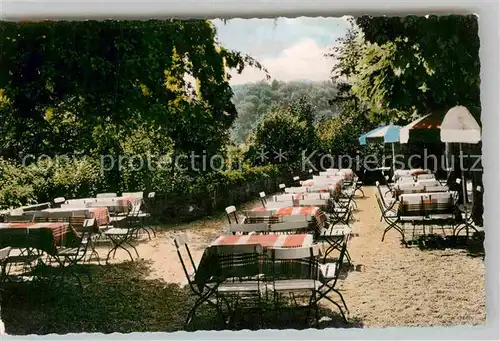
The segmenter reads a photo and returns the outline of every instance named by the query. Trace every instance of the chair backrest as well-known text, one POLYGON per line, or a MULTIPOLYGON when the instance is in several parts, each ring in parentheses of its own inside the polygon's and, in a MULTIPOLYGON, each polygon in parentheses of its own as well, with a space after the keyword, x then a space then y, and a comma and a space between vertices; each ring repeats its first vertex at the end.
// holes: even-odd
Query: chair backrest
POLYGON ((111 193, 100 193, 96 195, 96 198, 110 198, 117 197, 117 193, 113 193, 109 192, 111 193))
POLYGON ((307 188, 305 187, 288 187, 290 188, 285 188, 285 193, 289 193, 296 194, 305 193, 307 192, 307 188))
POLYGON ((295 201, 296 194, 289 193, 287 194, 283 194, 274 196, 273 199, 274 199, 273 202, 285 202, 291 204, 295 201))
POLYGON ((64 205, 78 206, 79 205, 83 207, 84 207, 86 203, 89 199, 70 199, 66 201, 64 205))
POLYGON ((227 218, 230 225, 232 225, 231 216, 232 215, 234 219, 236 224, 238 224, 238 220, 236 212, 236 207, 233 205, 225 208, 227 218))
POLYGON ((290 201, 270 201, 272 202, 267 202, 265 205, 266 208, 281 208, 292 207, 294 206, 294 202, 290 201))
POLYGON ((1 249, 0 250, 0 261, 8 257, 10 253, 11 249, 11 247, 6 247, 1 249))
POLYGON ((387 209, 387 204, 386 204, 384 196, 381 190, 379 181, 376 181, 376 186, 378 194, 384 209, 387 209))
POLYGON ((396 182, 397 183, 414 183, 415 181, 415 180, 414 176, 410 175, 399 176, 396 182))
POLYGON ((352 180, 354 177, 354 173, 352 169, 340 169, 338 173, 343 174, 345 179, 352 180))
POLYGON ((34 217, 34 221, 39 222, 65 222, 77 225, 82 225, 84 221, 88 215, 88 210, 80 210, 76 211, 57 211, 53 212, 49 211, 36 211, 34 217), (77 222, 75 218, 79 217, 79 222, 77 222))
POLYGON ((260 192, 259 195, 261 202, 264 208, 265 206, 266 208, 267 199, 266 201, 266 196, 265 192, 260 192))
POLYGON ((318 243, 312 246, 293 248, 268 248, 266 251, 266 258, 268 261, 266 262, 264 271, 265 275, 270 275, 274 281, 279 280, 294 279, 292 280, 309 279, 314 279, 318 278, 319 274, 318 257, 320 253, 318 243))
MULTIPOLYGON (((337 263, 338 265, 335 272, 335 281, 339 278, 340 271, 342 270, 344 262, 345 255, 346 255, 348 242, 349 238, 349 235, 345 235, 342 242, 342 245, 339 256, 337 260, 337 263)), ((335 283, 334 282, 333 287, 335 286, 335 283)))
POLYGON ((292 232, 296 232, 296 231, 309 228, 309 224, 307 221, 303 220, 301 221, 283 221, 276 223, 270 224, 269 226, 269 230, 271 233, 276 232, 283 232, 287 231, 292 232))
POLYGON ((143 198, 144 194, 145 193, 141 191, 139 192, 125 192, 121 194, 123 195, 121 196, 126 197, 143 198))
POLYGON ((301 200, 297 203, 301 206, 315 206, 320 207, 327 206, 328 204, 328 199, 325 200, 321 199, 312 199, 306 198, 308 199, 301 200))
POLYGON ((284 222, 308 222, 311 220, 311 216, 309 215, 282 215, 284 216, 279 216, 279 221, 284 222))
POLYGON ((261 274, 262 263, 263 247, 259 244, 239 244, 235 245, 219 245, 210 247, 210 251, 214 253, 214 267, 217 268, 216 281, 221 282, 231 278, 244 278, 253 277, 261 274))
MULTIPOLYGON (((77 213, 71 219, 71 225, 74 230, 80 234, 80 239, 84 239, 91 235, 92 233, 97 232, 98 228, 95 218, 86 218, 81 216, 79 212, 75 212, 77 213)), ((87 245, 80 245, 86 248, 87 245)))
POLYGON ((193 272, 196 273, 197 269, 195 263, 188 245, 188 238, 186 233, 181 233, 183 234, 177 235, 174 239, 174 246, 176 247, 176 251, 178 255, 182 267, 188 282, 192 288, 197 287, 193 284, 188 267, 188 266, 192 267, 193 272), (187 256, 187 260, 183 255, 187 256))
POLYGON ((227 245, 219 245, 211 246, 212 250, 218 255, 227 255, 248 254, 253 254, 251 253, 262 254, 263 252, 263 248, 261 244, 229 244, 227 245))
POLYGON ((431 179, 420 179, 420 177, 417 181, 417 184, 428 186, 438 186, 442 184, 437 180, 435 178, 431 179))
POLYGON ((417 177, 417 182, 418 180, 431 179, 435 179, 435 175, 431 173, 425 173, 423 174, 418 174, 417 177))
POLYGON ((316 200, 320 199, 323 200, 327 200, 331 198, 331 196, 329 192, 319 193, 321 192, 310 192, 303 198, 306 199, 316 200))
POLYGON ((280 186, 279 187, 280 191, 284 192, 286 188, 286 185, 282 183, 278 185, 280 186))
POLYGON ((246 217, 269 217, 273 216, 273 212, 269 210, 262 210, 264 211, 256 210, 249 210, 243 212, 246 217))
POLYGON ((325 170, 327 171, 325 172, 331 173, 335 173, 339 172, 339 169, 335 168, 330 168, 325 170))
POLYGON ((426 185, 425 187, 425 191, 426 193, 441 192, 447 192, 449 191, 449 187, 447 186, 437 185, 431 186, 433 185, 429 186, 426 185))
POLYGON ((383 204, 379 194, 377 192, 375 195, 377 203, 381 212, 382 216, 386 215, 385 214, 386 209, 384 204, 383 204))
POLYGON ((33 222, 34 218, 35 212, 29 212, 31 211, 26 212, 22 212, 16 211, 18 212, 12 212, 4 216, 4 220, 7 222, 33 222))
POLYGON ((247 223, 245 224, 231 224, 230 228, 230 232, 233 233, 238 233, 247 234, 253 232, 269 232, 269 224, 267 223, 247 223))
POLYGON ((300 259, 312 257, 319 256, 320 253, 319 244, 315 244, 311 246, 292 248, 270 248, 266 249, 266 253, 270 256, 275 260, 287 260, 300 259))
POLYGON ((41 203, 33 204, 21 207, 18 209, 25 211, 30 211, 41 210, 45 209, 50 208, 51 203, 49 202, 44 202, 46 203, 41 203))
POLYGON ((300 179, 300 177, 298 176, 294 176, 293 179, 293 181, 299 181, 300 179))
POLYGON ((67 200, 63 197, 58 197, 53 200, 54 204, 58 205, 62 204, 67 200))

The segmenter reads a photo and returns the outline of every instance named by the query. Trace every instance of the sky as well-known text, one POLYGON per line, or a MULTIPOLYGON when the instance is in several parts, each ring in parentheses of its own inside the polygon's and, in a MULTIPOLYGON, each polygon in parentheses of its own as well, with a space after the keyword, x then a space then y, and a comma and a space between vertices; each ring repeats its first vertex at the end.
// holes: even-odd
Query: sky
MULTIPOLYGON (((344 35, 348 26, 347 18, 311 18, 301 17, 297 18, 259 19, 231 19, 225 23, 221 20, 213 20, 218 33, 218 40, 222 46, 248 54, 259 61, 269 72, 272 79, 283 81, 303 80, 316 81, 328 80, 333 63, 332 58, 325 58, 324 54, 334 45, 336 39, 344 35)), ((232 72, 231 85, 261 81, 265 79, 265 73, 254 68, 246 68, 241 75, 232 72)))

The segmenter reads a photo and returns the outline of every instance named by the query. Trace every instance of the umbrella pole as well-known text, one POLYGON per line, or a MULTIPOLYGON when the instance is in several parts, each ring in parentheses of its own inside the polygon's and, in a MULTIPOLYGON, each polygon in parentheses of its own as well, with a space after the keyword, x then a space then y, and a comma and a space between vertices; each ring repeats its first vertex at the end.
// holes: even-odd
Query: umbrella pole
POLYGON ((460 142, 459 144, 460 162, 462 186, 463 194, 463 200, 465 216, 466 232, 466 237, 468 241, 469 235, 469 231, 468 227, 469 227, 468 223, 467 210, 466 186, 464 174, 463 165, 463 156, 462 145, 460 142))
POLYGON ((445 143, 445 159, 447 176, 449 176, 450 172, 449 157, 449 144, 447 143, 445 143))
POLYGON ((393 167, 393 171, 394 173, 396 169, 395 168, 395 150, 394 141, 392 144, 392 161, 393 167))

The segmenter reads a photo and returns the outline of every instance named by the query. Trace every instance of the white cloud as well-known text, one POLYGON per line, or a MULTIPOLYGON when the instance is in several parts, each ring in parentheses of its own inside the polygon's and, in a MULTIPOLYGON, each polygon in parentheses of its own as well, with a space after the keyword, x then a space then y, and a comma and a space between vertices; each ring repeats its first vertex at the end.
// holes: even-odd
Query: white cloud
MULTIPOLYGON (((329 48, 320 47, 313 38, 306 38, 283 50, 277 57, 264 59, 259 61, 268 71, 272 78, 281 81, 306 80, 317 81, 329 80, 330 72, 334 62, 331 58, 327 58, 323 55, 328 52, 329 48)), ((239 76, 235 71, 231 71, 232 78, 230 84, 240 84, 265 80, 265 73, 255 68, 246 68, 239 76)))

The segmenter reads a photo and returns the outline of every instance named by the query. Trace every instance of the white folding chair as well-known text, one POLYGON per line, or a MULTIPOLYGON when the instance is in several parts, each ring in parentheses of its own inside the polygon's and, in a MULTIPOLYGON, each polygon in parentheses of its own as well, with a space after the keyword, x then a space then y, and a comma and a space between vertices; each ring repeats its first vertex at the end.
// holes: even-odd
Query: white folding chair
POLYGON ((325 172, 331 173, 335 173, 339 172, 339 169, 335 168, 330 168, 325 170, 327 171, 325 172))
POLYGON ((242 224, 231 224, 230 227, 229 231, 234 234, 240 233, 241 234, 265 233, 269 232, 269 224, 267 223, 244 223, 242 224))
POLYGON ((111 193, 100 193, 96 195, 96 198, 110 198, 117 197, 117 193, 113 193, 109 192, 111 193))
POLYGON ((431 173, 424 173, 426 174, 421 174, 417 175, 417 181, 427 179, 435 179, 435 175, 431 173))
POLYGON ((234 224, 232 223, 231 214, 236 224, 238 224, 238 220, 236 212, 236 207, 233 205, 225 208, 227 218, 230 226, 234 224))
POLYGON ((245 211, 244 214, 247 217, 269 217, 273 216, 273 212, 271 211, 266 210, 264 211, 245 211))
POLYGON ((319 192, 311 192, 310 194, 309 192, 305 198, 305 199, 310 200, 308 199, 315 200, 319 199, 326 200, 330 199, 330 193, 326 192, 323 193, 319 192))
POLYGON ((275 208, 281 208, 292 207, 294 206, 294 202, 290 201, 270 201, 272 202, 267 202, 265 205, 266 208, 274 209, 275 208))
POLYGON ((285 193, 297 194, 306 193, 307 191, 307 187, 291 187, 289 188, 285 188, 285 193))
POLYGON ((273 199, 274 202, 286 202, 292 205, 295 200, 295 196, 297 195, 290 193, 286 194, 283 194, 274 196, 273 199))
POLYGON ((307 221, 279 221, 281 222, 270 224, 269 227, 269 232, 272 233, 278 234, 285 233, 295 233, 298 231, 302 230, 307 229, 309 225, 307 221))
POLYGON ((145 193, 141 191, 139 192, 125 192, 121 194, 123 195, 121 196, 126 197, 143 198, 144 194, 145 193))
POLYGON ((266 207, 267 202, 266 197, 266 196, 265 192, 260 192, 259 195, 261 202, 264 208, 265 207, 266 207))
POLYGON ((312 206, 323 207, 328 205, 328 200, 320 199, 312 199, 306 198, 308 199, 300 200, 298 203, 299 206, 312 206))

